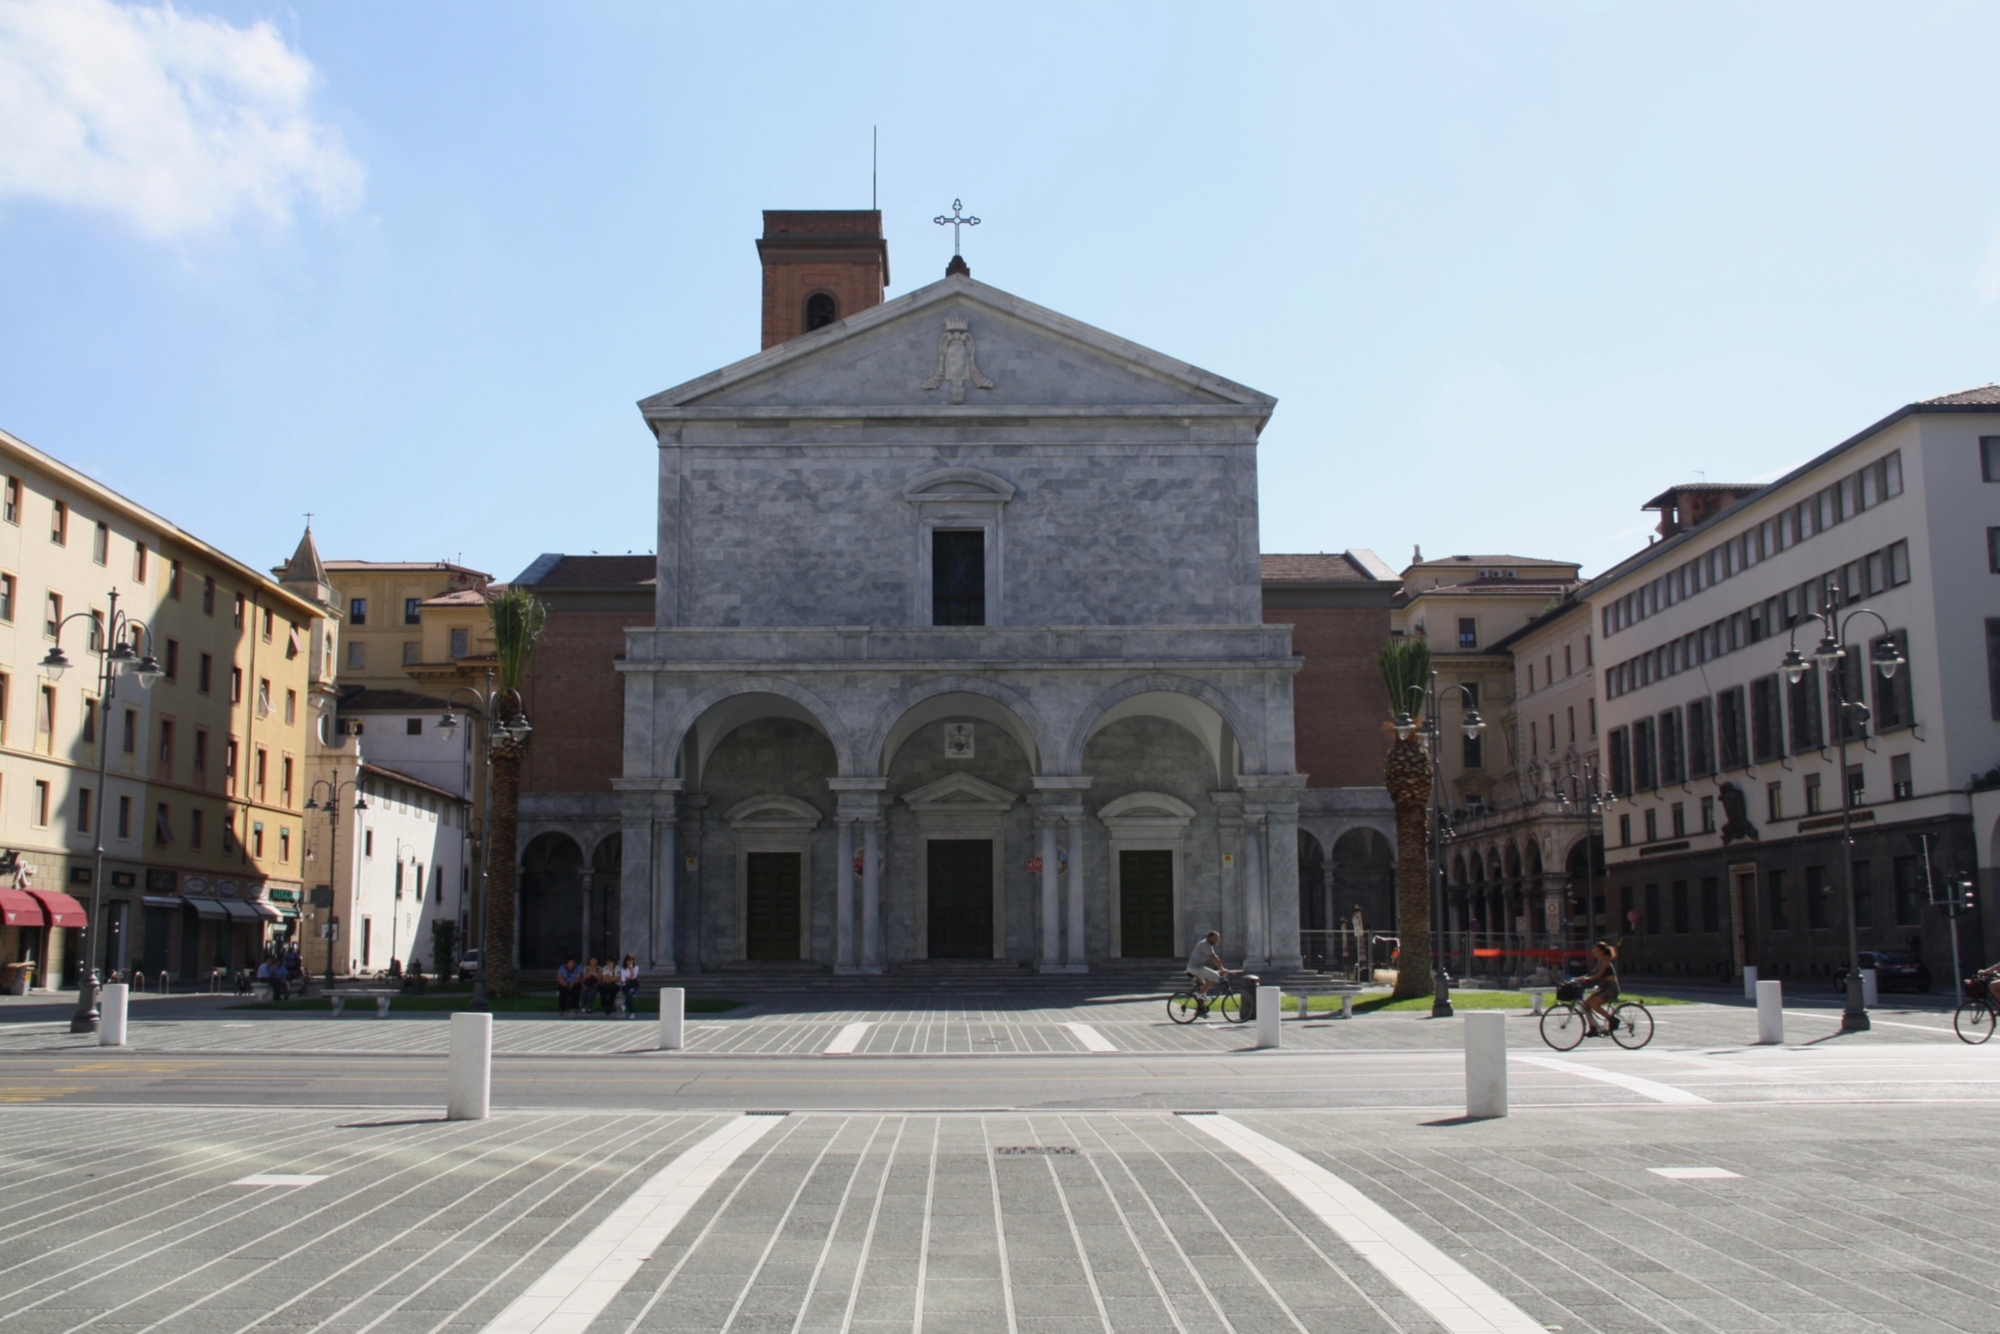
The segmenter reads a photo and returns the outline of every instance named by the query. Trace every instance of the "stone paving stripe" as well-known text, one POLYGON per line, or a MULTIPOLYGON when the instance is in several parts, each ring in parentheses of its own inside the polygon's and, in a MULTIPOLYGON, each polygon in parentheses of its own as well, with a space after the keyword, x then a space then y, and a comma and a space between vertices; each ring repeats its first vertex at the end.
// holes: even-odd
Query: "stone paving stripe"
POLYGON ((250 1175, 230 1183, 235 1186, 254 1187, 300 1187, 312 1185, 326 1179, 325 1175, 268 1173, 250 1175))
POLYGON ((851 1054, 855 1051, 873 1024, 869 1021, 860 1021, 846 1024, 838 1034, 824 1050, 824 1054, 851 1054))
POLYGON ((1322 1220, 1358 1254, 1418 1304, 1449 1334, 1546 1334, 1543 1325, 1341 1178, 1296 1152, 1224 1115, 1184 1117, 1180 1123, 1208 1134, 1262 1170, 1322 1220))
POLYGON ((1108 1040, 1091 1024, 1079 1022, 1068 1022, 1062 1025, 1071 1032, 1088 1052, 1113 1052, 1119 1049, 1108 1040))
POLYGON ((1621 1072, 1598 1069, 1573 1060, 1563 1060, 1551 1057, 1522 1055, 1512 1058, 1524 1063, 1618 1086, 1658 1102, 1674 1104, 1707 1104, 1712 1100, 1685 1089, 1621 1072))
POLYGON ((666 1238, 713 1183, 744 1152, 778 1124, 782 1118, 746 1115, 734 1119, 684 1152, 643 1185, 485 1328, 484 1334, 581 1334, 666 1238))
POLYGON ((1741 1174, 1717 1167, 1698 1166, 1648 1168, 1649 1172, 1671 1180, 1708 1180, 1741 1179, 1741 1174))

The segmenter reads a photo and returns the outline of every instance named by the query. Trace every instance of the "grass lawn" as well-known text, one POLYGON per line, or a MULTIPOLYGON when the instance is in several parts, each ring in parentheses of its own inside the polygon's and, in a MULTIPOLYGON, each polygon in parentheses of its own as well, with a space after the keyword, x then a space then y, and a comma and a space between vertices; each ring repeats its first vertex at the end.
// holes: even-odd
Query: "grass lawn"
MULTIPOLYGON (((432 988, 422 995, 408 996, 398 994, 392 997, 391 1014, 448 1012, 470 1009, 471 990, 432 988)), ((490 998, 490 1010, 495 1013, 557 1014, 559 1002, 553 993, 490 998)), ((329 1003, 323 996, 272 1003, 250 1003, 230 1008, 254 1013, 329 1012, 329 1003)), ((741 1007, 742 1002, 716 998, 688 998, 684 1004, 687 1014, 723 1013, 741 1007)), ((376 1015, 375 996, 346 993, 343 1017, 376 1015)), ((641 996, 637 1003, 637 1014, 658 1014, 657 996, 641 996)))
MULTIPOLYGON (((1519 991, 1455 990, 1450 994, 1454 1010, 1531 1009, 1532 1001, 1527 993, 1519 991)), ((1381 1011, 1429 1013, 1433 1001, 1428 997, 1394 1000, 1387 995, 1376 993, 1356 1000, 1354 1007, 1356 1014, 1381 1011)), ((1627 992, 1620 998, 1639 1001, 1651 1007, 1692 1003, 1669 997, 1627 992)), ((1337 1011, 1341 1008, 1341 997, 1332 995, 1310 996, 1310 1012, 1337 1011)), ((1299 998, 1293 995, 1284 995, 1284 1009, 1296 1014, 1299 998)), ((1552 987, 1545 1002, 1554 1004, 1552 987)))

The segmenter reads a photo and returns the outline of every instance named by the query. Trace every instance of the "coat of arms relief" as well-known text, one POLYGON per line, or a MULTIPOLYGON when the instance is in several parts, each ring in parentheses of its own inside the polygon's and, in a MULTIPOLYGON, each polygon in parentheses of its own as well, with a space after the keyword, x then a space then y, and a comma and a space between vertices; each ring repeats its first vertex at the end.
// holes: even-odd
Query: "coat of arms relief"
POLYGON ((937 365, 934 372, 920 387, 925 391, 934 391, 942 386, 949 386, 950 400, 953 404, 964 404, 967 383, 983 390, 992 390, 996 384, 980 372, 976 364, 975 348, 968 322, 965 318, 947 318, 940 342, 937 365))

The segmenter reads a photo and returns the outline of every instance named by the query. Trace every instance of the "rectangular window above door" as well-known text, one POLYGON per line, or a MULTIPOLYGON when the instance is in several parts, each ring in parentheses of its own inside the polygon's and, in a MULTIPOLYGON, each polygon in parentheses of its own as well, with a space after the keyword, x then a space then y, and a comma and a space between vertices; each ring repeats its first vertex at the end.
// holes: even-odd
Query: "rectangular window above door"
POLYGON ((985 589, 985 532, 981 529, 938 529, 932 531, 932 556, 933 626, 981 626, 986 624, 985 589))

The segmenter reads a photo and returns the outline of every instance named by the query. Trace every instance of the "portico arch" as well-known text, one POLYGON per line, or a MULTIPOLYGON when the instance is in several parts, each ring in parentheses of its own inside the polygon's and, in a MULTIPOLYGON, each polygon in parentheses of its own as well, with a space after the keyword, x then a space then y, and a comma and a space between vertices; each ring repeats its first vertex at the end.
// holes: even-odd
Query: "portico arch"
POLYGON ((1068 772, 1081 774, 1085 747, 1100 730, 1127 717, 1152 716, 1174 723, 1199 739, 1214 765, 1218 789, 1234 788, 1237 773, 1264 773, 1265 753, 1261 738, 1246 727, 1238 709, 1220 691, 1195 679, 1154 673, 1127 681, 1101 694, 1084 713, 1073 733, 1065 760, 1068 772))
POLYGON ((885 708, 859 754, 875 763, 877 774, 887 774, 897 751, 913 734, 926 725, 951 717, 967 717, 999 727, 1020 746, 1034 775, 1046 773, 1045 762, 1058 754, 1043 720, 1025 696, 1003 685, 975 677, 951 677, 926 682, 906 692, 885 708))
POLYGON ((531 840, 523 850, 519 881, 520 930, 518 936, 519 965, 526 969, 558 968, 567 958, 583 956, 585 855, 575 840, 564 832, 546 832, 531 840))
POLYGON ((820 732, 833 748, 837 775, 846 776, 854 773, 853 752, 847 732, 830 706, 802 687, 780 678, 747 677, 708 690, 691 702, 665 735, 665 752, 656 756, 656 771, 685 778, 698 786, 713 750, 732 732, 753 719, 776 717, 801 722, 820 732), (691 773, 683 772, 684 752, 691 748, 691 773), (693 747, 685 746, 691 736, 693 747))

